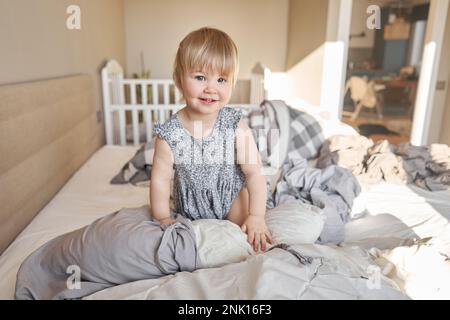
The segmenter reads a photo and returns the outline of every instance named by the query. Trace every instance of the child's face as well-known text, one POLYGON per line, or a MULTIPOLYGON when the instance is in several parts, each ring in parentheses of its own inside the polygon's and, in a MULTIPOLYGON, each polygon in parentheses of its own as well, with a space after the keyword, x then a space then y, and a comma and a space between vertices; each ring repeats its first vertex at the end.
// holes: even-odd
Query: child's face
POLYGON ((232 87, 231 80, 215 71, 194 71, 196 70, 186 73, 183 80, 183 93, 188 107, 199 113, 206 114, 211 114, 218 111, 228 103, 231 97, 232 87))

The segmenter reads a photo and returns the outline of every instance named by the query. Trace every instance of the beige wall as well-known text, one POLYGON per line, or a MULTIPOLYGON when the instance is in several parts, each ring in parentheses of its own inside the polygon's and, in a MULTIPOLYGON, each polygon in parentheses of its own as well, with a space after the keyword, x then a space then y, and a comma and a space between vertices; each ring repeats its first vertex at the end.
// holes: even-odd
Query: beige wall
POLYGON ((106 59, 115 58, 125 67, 125 50, 123 4, 123 0, 41 0, 37 1, 23 0, 0 0, 0 84, 15 83, 63 76, 81 73, 87 73, 94 76, 97 108, 101 110, 102 102, 101 95, 100 68, 106 59), (81 30, 67 30, 66 25, 66 20, 68 16, 65 9, 73 3, 81 7, 81 30))
POLYGON ((187 33, 204 26, 216 27, 225 31, 232 37, 238 47, 240 59, 239 79, 249 79, 253 66, 259 61, 265 64, 274 71, 284 71, 286 54, 288 13, 288 0, 187 0, 124 0, 125 7, 127 67, 130 74, 140 72, 140 53, 144 53, 146 69, 150 69, 152 78, 172 78, 172 66, 178 44, 187 33))
POLYGON ((288 40, 288 44, 286 64, 286 69, 289 69, 309 55, 323 44, 325 40, 326 32, 327 16, 328 0, 317 0, 313 1, 307 0, 289 0, 289 19, 288 40))
POLYGON ((289 79, 289 92, 287 100, 292 104, 303 104, 315 106, 319 106, 321 97, 322 79, 324 55, 324 45, 321 45, 287 71, 289 79))
POLYGON ((323 46, 326 40, 328 5, 328 0, 290 0, 289 5, 289 21, 288 40, 287 59, 286 68, 290 83, 288 101, 293 104, 308 104, 318 106, 320 102, 322 75, 322 70, 324 50, 323 46))

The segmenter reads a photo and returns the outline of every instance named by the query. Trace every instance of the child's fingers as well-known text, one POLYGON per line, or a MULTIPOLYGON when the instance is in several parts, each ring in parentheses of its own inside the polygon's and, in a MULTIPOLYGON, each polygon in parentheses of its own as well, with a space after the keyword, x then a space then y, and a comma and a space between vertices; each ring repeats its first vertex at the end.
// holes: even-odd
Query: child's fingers
POLYGON ((263 234, 261 238, 261 249, 262 251, 266 251, 266 236, 263 234))
POLYGON ((254 245, 254 249, 256 253, 257 251, 258 253, 259 249, 261 238, 259 233, 256 233, 255 236, 254 245))
POLYGON ((265 236, 270 244, 273 244, 273 240, 271 235, 269 231, 266 231, 265 234, 265 236))
POLYGON ((241 226, 241 229, 245 234, 247 230, 247 227, 245 224, 241 226))
POLYGON ((252 245, 253 245, 255 234, 254 236, 254 232, 250 232, 248 235, 248 242, 252 245))

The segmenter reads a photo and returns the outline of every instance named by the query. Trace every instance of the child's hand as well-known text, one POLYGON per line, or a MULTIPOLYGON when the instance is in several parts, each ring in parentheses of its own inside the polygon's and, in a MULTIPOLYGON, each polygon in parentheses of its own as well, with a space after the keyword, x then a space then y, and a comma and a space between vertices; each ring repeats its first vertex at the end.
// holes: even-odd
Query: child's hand
POLYGON ((167 217, 169 218, 164 218, 157 221, 159 221, 161 225, 168 225, 172 224, 176 222, 176 220, 171 217, 167 217))
POLYGON ((264 216, 249 215, 244 223, 242 224, 241 229, 242 231, 247 233, 248 237, 248 241, 253 247, 255 252, 259 251, 260 247, 262 251, 266 251, 266 244, 268 241, 271 245, 273 243, 271 235, 266 225, 265 221, 264 216))

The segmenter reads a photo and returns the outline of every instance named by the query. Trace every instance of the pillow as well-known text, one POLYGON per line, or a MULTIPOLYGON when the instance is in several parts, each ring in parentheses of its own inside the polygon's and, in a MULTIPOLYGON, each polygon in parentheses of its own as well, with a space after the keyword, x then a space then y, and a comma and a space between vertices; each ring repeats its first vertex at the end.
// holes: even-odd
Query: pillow
POLYGON ((154 150, 154 140, 152 139, 151 141, 146 143, 142 145, 136 153, 121 169, 112 179, 110 182, 112 184, 122 184, 131 183, 135 185, 144 183, 148 185, 152 165, 154 150))
MULTIPOLYGON (((250 245, 247 241, 247 235, 241 231, 239 226, 228 220, 203 219, 193 221, 199 255, 202 265, 209 268, 223 266, 227 264, 243 261, 255 253, 250 245)), ((323 211, 318 207, 297 201, 285 203, 267 211, 265 217, 268 228, 272 235, 274 241, 273 245, 284 243, 289 245, 296 244, 314 243, 319 237, 323 229, 325 218, 323 211)), ((272 246, 268 244, 268 249, 272 246)))
POLYGON ((247 237, 245 233, 241 231, 240 227, 236 224, 228 220, 206 219, 200 219, 192 222, 195 230, 197 246, 200 260, 205 268, 220 267, 230 263, 234 263, 242 261, 254 253, 252 247, 247 241, 247 237))
POLYGON ((281 204, 267 211, 266 216, 266 224, 272 235, 274 244, 284 243, 289 245, 294 244, 302 244, 309 243, 311 244, 317 241, 324 227, 326 217, 323 210, 313 205, 307 204, 297 200, 281 204))

